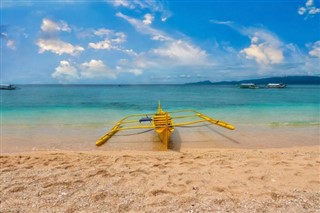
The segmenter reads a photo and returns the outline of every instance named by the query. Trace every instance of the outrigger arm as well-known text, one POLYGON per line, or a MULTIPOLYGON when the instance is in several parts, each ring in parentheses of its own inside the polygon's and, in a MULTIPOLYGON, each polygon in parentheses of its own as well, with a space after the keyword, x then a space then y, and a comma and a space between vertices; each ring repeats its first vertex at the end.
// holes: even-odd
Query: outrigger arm
MULTIPOLYGON (((105 143, 113 136, 119 131, 123 130, 144 129, 153 129, 158 130, 162 128, 172 128, 172 133, 174 127, 186 126, 198 123, 207 122, 226 128, 234 131, 235 127, 223 121, 217 120, 203 114, 197 111, 193 110, 182 110, 171 112, 163 112, 159 102, 158 111, 156 114, 139 114, 131 115, 127 116, 122 119, 107 133, 96 141, 96 145, 99 146, 105 143), (192 113, 192 114, 176 116, 171 117, 170 119, 177 119, 175 120, 194 117, 199 117, 201 120, 197 120, 177 123, 169 123, 171 124, 165 123, 163 126, 160 121, 160 123, 155 124, 155 122, 158 118, 157 117, 164 114, 167 116, 170 114, 181 113, 185 112, 192 113), (147 121, 153 122, 148 125, 136 125, 130 126, 130 124, 134 124, 141 123, 147 121), (147 116, 137 120, 133 119, 129 119, 127 118, 138 117, 141 116, 147 116), (149 119, 148 115, 153 117, 149 119)), ((169 118, 165 119, 166 120, 169 118)))
POLYGON ((111 130, 99 139, 96 141, 96 145, 99 146, 105 143, 106 142, 114 135, 119 131, 119 128, 121 124, 121 122, 118 122, 111 130))
POLYGON ((209 122, 213 124, 215 124, 228 129, 233 130, 235 129, 235 127, 223 121, 216 120, 212 118, 207 116, 200 113, 198 113, 198 115, 199 117, 204 119, 209 122))
POLYGON ((172 113, 189 112, 191 112, 195 113, 193 115, 179 116, 173 117, 173 119, 178 119, 192 117, 198 117, 202 119, 200 120, 192 121, 188 122, 176 123, 175 126, 185 126, 194 124, 198 123, 207 122, 226 128, 230 130, 234 130, 236 128, 233 126, 223 121, 214 119, 199 112, 194 110, 182 110, 178 111, 170 112, 172 113))

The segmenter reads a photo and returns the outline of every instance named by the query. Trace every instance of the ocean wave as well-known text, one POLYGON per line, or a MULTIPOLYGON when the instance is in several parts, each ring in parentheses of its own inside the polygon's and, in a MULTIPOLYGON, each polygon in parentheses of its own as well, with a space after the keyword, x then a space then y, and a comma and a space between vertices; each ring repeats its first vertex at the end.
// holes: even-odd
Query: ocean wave
POLYGON ((318 121, 292 121, 288 122, 273 122, 269 125, 274 128, 285 127, 305 127, 316 126, 320 126, 320 122, 318 121))

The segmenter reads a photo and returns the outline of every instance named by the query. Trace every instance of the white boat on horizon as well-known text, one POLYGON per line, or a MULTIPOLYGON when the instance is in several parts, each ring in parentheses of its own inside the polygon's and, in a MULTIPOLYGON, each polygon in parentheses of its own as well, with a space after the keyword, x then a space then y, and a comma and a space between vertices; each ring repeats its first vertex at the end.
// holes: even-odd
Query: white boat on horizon
POLYGON ((281 83, 268 83, 266 87, 269 88, 284 88, 287 86, 285 84, 281 83))
POLYGON ((17 87, 11 84, 0 84, 0 90, 15 90, 16 88, 17 87))
POLYGON ((255 89, 259 88, 256 84, 252 83, 241 83, 240 86, 240 88, 247 89, 255 89))

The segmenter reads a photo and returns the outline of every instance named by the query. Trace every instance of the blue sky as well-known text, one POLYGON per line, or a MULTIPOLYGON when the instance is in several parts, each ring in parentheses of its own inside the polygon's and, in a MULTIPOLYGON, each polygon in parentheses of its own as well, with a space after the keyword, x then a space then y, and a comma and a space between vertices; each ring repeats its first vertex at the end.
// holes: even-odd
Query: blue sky
POLYGON ((58 1, 37 1, 1 0, 1 82, 6 83, 59 83, 92 84, 96 83, 119 84, 123 83, 142 84, 162 83, 166 84, 191 82, 207 80, 215 81, 235 80, 291 75, 320 75, 320 0, 269 0, 227 0, 185 1, 181 0, 161 1, 123 0, 101 1, 78 1, 74 0, 58 1))

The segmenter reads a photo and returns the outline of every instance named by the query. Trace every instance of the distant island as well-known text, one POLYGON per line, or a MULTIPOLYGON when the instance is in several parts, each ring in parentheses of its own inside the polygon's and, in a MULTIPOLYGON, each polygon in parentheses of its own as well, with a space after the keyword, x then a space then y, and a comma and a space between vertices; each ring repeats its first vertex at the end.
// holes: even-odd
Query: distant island
POLYGON ((258 79, 252 79, 237 81, 228 81, 212 82, 208 80, 197 82, 189 83, 184 84, 186 85, 226 85, 237 84, 246 83, 263 84, 274 83, 293 84, 306 84, 315 85, 320 84, 320 77, 318 76, 286 76, 284 77, 273 77, 258 79))

